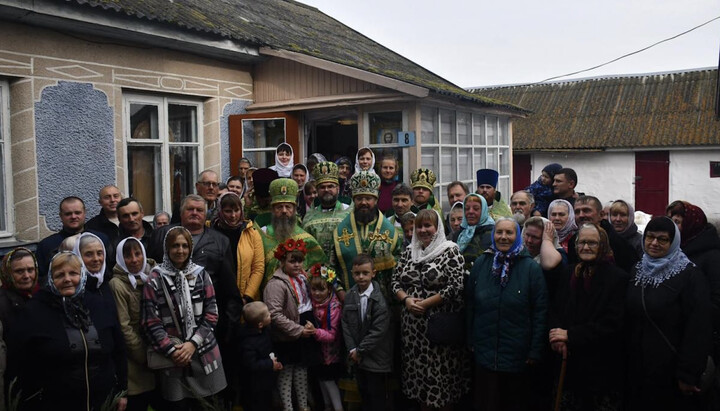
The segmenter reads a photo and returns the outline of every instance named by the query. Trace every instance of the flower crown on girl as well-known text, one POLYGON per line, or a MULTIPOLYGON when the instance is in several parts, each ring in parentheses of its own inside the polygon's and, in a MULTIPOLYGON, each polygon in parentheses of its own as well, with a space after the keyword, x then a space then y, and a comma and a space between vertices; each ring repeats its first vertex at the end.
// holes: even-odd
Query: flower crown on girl
POLYGON ((288 252, 296 251, 300 251, 303 255, 307 255, 306 244, 302 239, 295 240, 290 238, 286 241, 278 245, 275 252, 274 251, 274 256, 277 260, 281 260, 288 252))
POLYGON ((321 263, 316 263, 309 270, 311 278, 315 277, 319 277, 329 284, 334 286, 337 281, 336 271, 332 269, 321 263))

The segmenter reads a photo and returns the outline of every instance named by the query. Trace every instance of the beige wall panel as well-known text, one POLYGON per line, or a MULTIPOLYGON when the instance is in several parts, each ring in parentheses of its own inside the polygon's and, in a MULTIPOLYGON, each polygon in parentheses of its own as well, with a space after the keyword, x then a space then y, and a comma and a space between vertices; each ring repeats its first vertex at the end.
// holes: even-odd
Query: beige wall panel
MULTIPOLYGON (((33 241, 39 238, 43 238, 53 233, 47 229, 41 230, 38 221, 38 207, 36 199, 20 203, 16 203, 15 207, 16 221, 16 227, 17 239, 22 240, 33 241)), ((45 227, 44 218, 42 218, 42 227, 45 227)))

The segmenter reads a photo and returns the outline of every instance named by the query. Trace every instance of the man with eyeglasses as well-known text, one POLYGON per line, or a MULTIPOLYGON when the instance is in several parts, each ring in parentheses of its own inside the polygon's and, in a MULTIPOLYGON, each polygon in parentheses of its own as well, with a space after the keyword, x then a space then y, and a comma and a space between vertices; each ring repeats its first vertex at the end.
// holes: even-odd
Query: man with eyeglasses
MULTIPOLYGON (((586 223, 593 224, 602 228, 606 231, 613 254, 616 265, 630 274, 632 267, 638 262, 638 257, 634 250, 633 246, 616 232, 608 220, 601 218, 602 204, 599 199, 593 196, 583 195, 575 200, 574 208, 576 223, 578 227, 586 223)), ((580 262, 575 247, 569 247, 568 251, 569 263, 574 264, 580 262)), ((575 244, 577 233, 569 240, 571 245, 575 244)))
MULTIPOLYGON (((197 195, 201 196, 206 202, 206 226, 209 226, 217 211, 217 201, 219 193, 219 178, 216 172, 208 169, 201 172, 198 176, 195 186, 197 195)), ((174 210, 171 223, 180 223, 180 213, 174 210)))

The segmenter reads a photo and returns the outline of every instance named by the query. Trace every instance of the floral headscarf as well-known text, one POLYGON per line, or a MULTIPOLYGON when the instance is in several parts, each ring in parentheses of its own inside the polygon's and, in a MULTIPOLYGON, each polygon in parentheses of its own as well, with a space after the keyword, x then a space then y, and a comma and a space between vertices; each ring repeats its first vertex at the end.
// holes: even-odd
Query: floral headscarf
POLYGON ((234 192, 226 192, 219 196, 217 200, 218 210, 213 221, 213 226, 217 225, 222 228, 227 229, 235 229, 244 227, 246 223, 244 216, 242 204, 240 197, 234 192), (232 198, 232 196, 237 197, 240 207, 241 216, 238 223, 232 224, 226 219, 222 212, 222 202, 224 198, 232 198))
POLYGON ((501 287, 505 287, 507 285, 516 257, 522 252, 524 248, 521 235, 520 234, 520 228, 518 224, 513 218, 503 217, 497 221, 492 234, 492 243, 489 252, 494 253, 492 268, 492 275, 499 278, 501 287), (498 250, 496 244, 494 235, 497 228, 497 223, 503 221, 511 221, 515 226, 516 237, 509 250, 505 252, 498 250))
POLYGON ((645 229, 643 239, 643 248, 645 251, 641 260, 636 266, 635 284, 642 287, 651 286, 656 288, 664 281, 673 277, 682 271, 689 265, 694 265, 682 251, 680 247, 681 241, 681 234, 678 228, 670 218, 662 216, 653 218, 648 224, 645 229), (644 239, 648 232, 668 232, 672 237, 671 244, 667 254, 659 258, 655 258, 648 255, 645 249, 645 244, 644 239))
POLYGON ((565 241, 567 238, 572 236, 577 230, 577 226, 575 220, 575 215, 573 207, 567 200, 557 199, 552 201, 548 207, 548 217, 550 217, 553 208, 558 205, 563 205, 567 208, 568 212, 568 221, 566 222, 564 227, 557 231, 560 243, 561 242, 565 241))
POLYGON ((144 284, 147 282, 148 277, 145 271, 147 264, 147 260, 146 251, 141 241, 134 237, 127 237, 119 243, 116 249, 116 263, 128 276, 131 285, 134 289, 137 288, 137 281, 136 277, 140 277, 144 284), (131 273, 127 267, 124 256, 123 249, 125 245, 129 241, 134 241, 138 243, 143 255, 143 264, 139 272, 131 273))
POLYGON ((458 247, 461 253, 465 250, 472 239, 476 228, 483 226, 491 226, 495 224, 494 220, 489 216, 489 212, 486 200, 480 194, 472 193, 465 197, 463 204, 463 215, 465 213, 465 209, 468 198, 473 197, 479 198, 482 206, 481 215, 478 224, 471 226, 469 225, 465 216, 464 215, 460 226, 461 230, 457 240, 458 247))
MULTIPOLYGON (((28 249, 23 247, 19 247, 14 249, 4 256, 2 260, 2 264, 0 268, 0 279, 2 282, 2 288, 9 290, 12 290, 27 299, 31 298, 32 294, 39 289, 38 278, 39 277, 37 260, 34 254, 28 249), (26 252, 33 260, 35 271, 35 278, 32 286, 29 291, 23 291, 19 290, 15 287, 14 278, 12 274, 11 260, 17 252, 26 252)), ((24 256, 19 258, 21 259, 26 257, 24 256)))
POLYGON ((94 234, 89 232, 84 232, 78 237, 76 241, 73 249, 73 253, 78 256, 83 263, 83 267, 87 274, 97 279, 97 289, 101 286, 104 280, 104 274, 106 269, 107 259, 107 253, 104 244, 100 238, 94 234), (85 265, 82 258, 82 253, 80 249, 81 243, 84 237, 91 237, 98 241, 102 247, 103 251, 103 263, 101 268, 98 272, 94 273, 89 271, 85 265))
POLYGON ((193 246, 192 237, 189 231, 181 226, 176 226, 167 231, 163 241, 164 255, 162 264, 161 264, 152 269, 157 272, 162 276, 174 283, 179 294, 176 296, 179 304, 178 310, 182 316, 185 330, 179 330, 183 332, 184 338, 189 338, 193 333, 196 326, 190 291, 191 287, 194 287, 197 276, 205 268, 196 264, 192 260, 193 246), (185 231, 190 239, 189 248, 189 255, 184 267, 177 268, 170 259, 167 244, 167 240, 170 234, 176 230, 181 230, 185 231))
POLYGON ((52 294, 59 298, 67 320, 73 327, 87 331, 91 323, 89 312, 83 302, 83 297, 88 273, 86 268, 82 261, 82 258, 73 252, 63 251, 52 257, 48 274, 48 287, 52 294), (73 296, 62 296, 60 292, 55 285, 53 279, 52 264, 55 259, 68 255, 78 260, 80 267, 80 279, 73 296))
POLYGON ((675 201, 668 206, 667 211, 667 216, 679 215, 683 217, 680 233, 682 237, 681 247, 683 247, 701 232, 704 230, 707 224, 707 217, 702 209, 686 201, 675 201))

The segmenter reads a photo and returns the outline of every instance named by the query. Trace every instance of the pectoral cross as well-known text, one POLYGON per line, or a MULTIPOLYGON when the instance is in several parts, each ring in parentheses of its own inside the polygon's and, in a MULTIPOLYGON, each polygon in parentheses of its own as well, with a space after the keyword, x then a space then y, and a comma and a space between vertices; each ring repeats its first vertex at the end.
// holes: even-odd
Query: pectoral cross
POLYGON ((343 242, 346 247, 350 246, 350 241, 353 237, 354 238, 353 234, 348 232, 347 228, 343 228, 342 231, 342 235, 337 239, 343 242))

